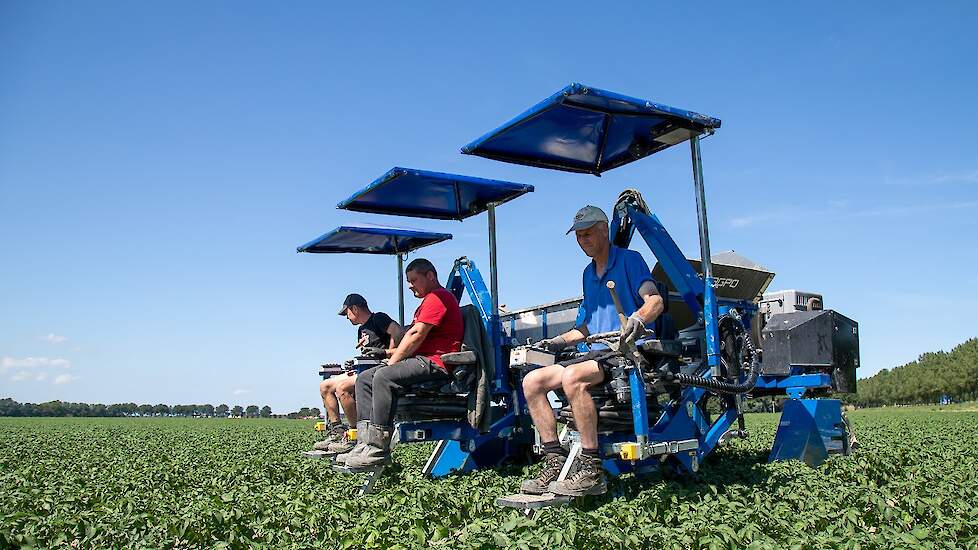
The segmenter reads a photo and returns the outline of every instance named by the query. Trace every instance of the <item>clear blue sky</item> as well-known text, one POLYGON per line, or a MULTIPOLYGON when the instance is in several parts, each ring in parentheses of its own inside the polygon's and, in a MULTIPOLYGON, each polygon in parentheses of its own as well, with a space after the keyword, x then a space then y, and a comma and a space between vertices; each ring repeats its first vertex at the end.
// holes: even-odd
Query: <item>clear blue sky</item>
POLYGON ((724 127, 702 145, 714 251, 734 249, 777 272, 772 289, 798 288, 824 293, 826 305, 860 321, 863 377, 977 335, 978 235, 978 83, 975 3, 776 3, 751 9, 742 4, 664 4, 408 3, 360 8, 337 2, 37 2, 7 0, 0 6, 0 395, 26 401, 270 404, 278 413, 317 403, 318 363, 346 358, 355 330, 335 313, 345 293, 359 290, 376 308, 396 315, 394 261, 383 257, 297 255, 294 247, 344 222, 364 221, 452 231, 456 238, 425 253, 445 271, 460 254, 487 264, 484 215, 458 224, 337 212, 334 204, 396 164, 535 184, 538 191, 498 210, 502 304, 525 306, 578 294, 585 258, 565 230, 576 209, 587 202, 607 208, 623 187, 638 187, 688 255, 698 255, 688 147, 678 147, 597 178, 510 165, 458 154, 458 148, 572 81, 717 116, 724 127))

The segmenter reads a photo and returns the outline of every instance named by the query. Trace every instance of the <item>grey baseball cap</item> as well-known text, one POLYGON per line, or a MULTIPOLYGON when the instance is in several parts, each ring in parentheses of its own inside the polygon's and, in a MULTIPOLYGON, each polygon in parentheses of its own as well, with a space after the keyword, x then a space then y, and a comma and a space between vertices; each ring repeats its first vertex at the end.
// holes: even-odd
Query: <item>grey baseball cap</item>
POLYGON ((601 222, 608 223, 609 221, 607 215, 599 208, 595 206, 589 205, 582 208, 576 213, 572 227, 568 230, 566 234, 579 230, 586 229, 597 223, 601 222))

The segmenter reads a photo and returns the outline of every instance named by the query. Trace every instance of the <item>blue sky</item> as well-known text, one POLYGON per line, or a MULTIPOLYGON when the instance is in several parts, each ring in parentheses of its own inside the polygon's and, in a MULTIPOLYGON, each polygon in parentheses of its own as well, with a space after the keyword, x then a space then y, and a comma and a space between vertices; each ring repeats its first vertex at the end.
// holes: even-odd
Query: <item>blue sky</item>
POLYGON ((511 165, 458 154, 459 147, 573 81, 716 116, 724 126, 702 146, 714 252, 732 248, 777 272, 772 289, 799 288, 823 293, 827 304, 861 323, 862 377, 978 335, 974 312, 978 307, 978 134, 971 127, 978 114, 978 43, 974 39, 975 3, 866 3, 681 5, 539 3, 353 5, 317 2, 46 2, 0 2, 0 396, 32 401, 270 404, 278 413, 317 403, 318 363, 346 358, 356 331, 335 313, 345 293, 359 290, 375 308, 396 315, 394 261, 383 257, 297 255, 294 247, 342 223, 360 221, 451 231, 456 238, 424 253, 445 271, 462 254, 488 264, 484 215, 457 224, 335 211, 336 203, 396 164, 534 184, 538 191, 498 210, 501 302, 514 308, 576 295, 586 258, 564 232, 577 207, 589 203, 608 208, 622 188, 637 187, 689 256, 698 254, 688 147, 676 147, 598 178, 511 165))

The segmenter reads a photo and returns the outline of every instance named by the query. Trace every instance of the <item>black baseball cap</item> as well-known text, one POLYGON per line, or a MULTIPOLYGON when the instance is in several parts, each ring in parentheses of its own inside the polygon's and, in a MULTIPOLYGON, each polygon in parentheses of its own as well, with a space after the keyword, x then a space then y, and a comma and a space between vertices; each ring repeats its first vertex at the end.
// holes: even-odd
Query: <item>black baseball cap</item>
POLYGON ((353 293, 348 295, 344 301, 341 309, 338 314, 342 316, 346 315, 347 308, 351 306, 355 306, 363 308, 368 308, 367 303, 363 296, 359 294, 353 293))

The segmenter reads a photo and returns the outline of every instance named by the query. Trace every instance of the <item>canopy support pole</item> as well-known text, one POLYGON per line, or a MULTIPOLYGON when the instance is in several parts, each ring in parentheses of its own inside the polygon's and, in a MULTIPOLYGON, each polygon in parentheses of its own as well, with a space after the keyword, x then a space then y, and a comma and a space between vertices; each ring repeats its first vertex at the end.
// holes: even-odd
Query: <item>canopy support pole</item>
POLYGON ((704 279, 703 310, 705 329, 708 365, 712 367, 714 376, 719 376, 719 349, 717 319, 718 315, 713 276, 712 267, 707 216, 705 191, 703 179, 699 136, 694 136, 690 141, 692 163, 697 212, 702 270, 704 279))
POLYGON ((490 203, 487 208, 488 220, 490 263, 490 289, 492 301, 492 315, 497 317, 499 312, 498 291, 497 252, 496 236, 495 203, 490 203))
POLYGON ((398 301, 399 323, 403 329, 404 323, 405 306, 403 288, 404 290, 404 254, 399 253, 397 256, 397 269, 398 287, 397 291, 398 301))

